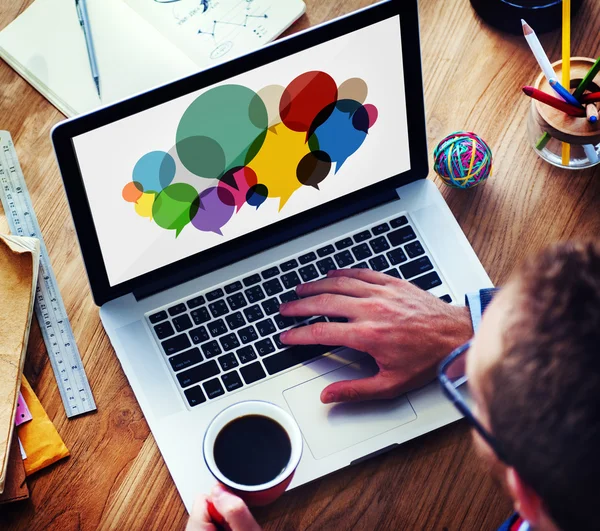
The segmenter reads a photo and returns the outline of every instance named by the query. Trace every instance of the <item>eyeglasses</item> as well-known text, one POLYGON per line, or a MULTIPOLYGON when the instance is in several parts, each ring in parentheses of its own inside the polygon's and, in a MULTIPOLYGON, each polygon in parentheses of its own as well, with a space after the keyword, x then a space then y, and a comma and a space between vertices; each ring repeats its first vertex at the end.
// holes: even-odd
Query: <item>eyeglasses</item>
POLYGON ((494 451, 499 459, 508 465, 505 453, 502 449, 498 440, 476 419, 468 405, 467 398, 466 354, 471 346, 471 341, 468 342, 454 350, 440 365, 438 371, 438 377, 444 393, 469 423, 494 451))

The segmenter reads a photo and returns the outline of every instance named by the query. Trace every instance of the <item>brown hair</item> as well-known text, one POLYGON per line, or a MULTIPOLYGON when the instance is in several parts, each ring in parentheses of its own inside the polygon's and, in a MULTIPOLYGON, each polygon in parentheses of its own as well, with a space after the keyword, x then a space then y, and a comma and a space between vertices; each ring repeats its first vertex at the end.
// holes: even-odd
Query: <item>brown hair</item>
POLYGON ((562 243, 553 246, 525 263, 513 280, 517 298, 515 304, 516 311, 510 319, 503 337, 503 355, 491 370, 487 400, 492 431, 502 446, 508 461, 523 479, 541 498, 548 512, 558 526, 565 531, 598 528, 598 503, 600 499, 600 243, 562 243))

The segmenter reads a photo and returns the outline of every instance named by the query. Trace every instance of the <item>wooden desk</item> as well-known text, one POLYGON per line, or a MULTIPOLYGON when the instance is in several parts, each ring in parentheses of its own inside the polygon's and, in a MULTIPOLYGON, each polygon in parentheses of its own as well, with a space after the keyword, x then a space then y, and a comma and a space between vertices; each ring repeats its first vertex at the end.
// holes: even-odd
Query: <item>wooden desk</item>
MULTIPOLYGON (((117 529, 183 529, 187 515, 140 410, 103 329, 90 293, 61 181, 51 149, 48 131, 63 116, 4 63, 0 64, 0 127, 12 133, 98 406, 97 414, 67 421, 37 325, 32 330, 26 373, 73 456, 30 479, 31 501, 0 508, 0 528, 36 530, 117 529)), ((528 101, 519 88, 535 79, 538 69, 523 38, 504 35, 480 23, 467 0, 422 0, 420 6, 429 152, 442 137, 459 128, 476 131, 491 144, 495 157, 495 174, 485 186, 469 191, 441 190, 492 279, 501 284, 524 256, 560 239, 597 236, 600 232, 600 170, 569 173, 552 167, 537 158, 524 138, 528 101)), ((290 492, 274 505, 255 512, 264 529, 403 529, 494 530, 512 509, 487 472, 479 468, 465 423, 459 423, 406 444, 394 451, 290 492)), ((600 52, 600 22, 589 0, 573 22, 573 55, 597 56, 600 52)), ((293 27, 295 31, 370 4, 369 0, 307 0, 307 15, 293 27)), ((0 29, 18 15, 31 0, 2 0, 0 29)), ((557 32, 542 38, 551 59, 560 58, 560 36, 557 32)))

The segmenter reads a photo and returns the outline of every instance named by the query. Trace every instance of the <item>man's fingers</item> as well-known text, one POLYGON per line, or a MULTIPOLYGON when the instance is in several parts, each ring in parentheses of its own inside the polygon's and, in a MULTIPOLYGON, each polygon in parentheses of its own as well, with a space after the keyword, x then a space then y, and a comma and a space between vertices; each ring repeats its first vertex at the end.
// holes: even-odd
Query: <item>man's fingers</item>
POLYGON ((368 269, 357 268, 355 269, 342 269, 332 270, 327 273, 328 278, 336 278, 343 277, 357 279, 372 284, 384 286, 393 281, 393 278, 386 274, 368 269))
POLYGON ((260 527, 254 519, 247 506, 241 499, 228 491, 222 485, 216 485, 211 492, 211 500, 215 508, 223 517, 232 531, 261 531, 260 527))
POLYGON ((208 512, 208 502, 207 497, 203 495, 198 495, 195 501, 186 527, 186 531, 216 531, 216 528, 212 522, 208 512))
POLYGON ((374 376, 362 379, 340 381, 329 385, 321 392, 321 401, 325 403, 352 402, 376 399, 389 399, 398 396, 401 392, 403 382, 399 381, 396 376, 394 379, 388 379, 380 373, 374 376))
POLYGON ((329 346, 344 346, 362 351, 362 342, 360 337, 352 324, 321 322, 289 330, 281 334, 281 340, 284 344, 293 345, 310 345, 317 344, 329 346))
POLYGON ((339 317, 354 318, 364 314, 364 310, 361 311, 359 303, 360 299, 339 295, 326 293, 280 305, 280 313, 285 316, 307 317, 324 315, 334 317, 339 317))
POLYGON ((354 278, 346 276, 333 276, 324 279, 298 285, 296 289, 299 296, 304 297, 308 297, 326 293, 342 295, 352 297, 366 297, 381 294, 382 288, 377 285, 354 278))

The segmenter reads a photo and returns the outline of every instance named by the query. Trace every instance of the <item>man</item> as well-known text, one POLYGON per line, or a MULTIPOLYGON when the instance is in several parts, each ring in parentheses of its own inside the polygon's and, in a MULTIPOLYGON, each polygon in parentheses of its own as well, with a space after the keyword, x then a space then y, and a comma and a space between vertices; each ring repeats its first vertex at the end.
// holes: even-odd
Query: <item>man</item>
MULTIPOLYGON (((600 244, 563 244, 556 245, 524 264, 492 302, 478 329, 478 305, 485 307, 487 292, 471 306, 476 334, 471 346, 458 347, 442 364, 439 375, 447 393, 473 426, 475 447, 513 501, 516 513, 501 529, 525 531, 530 528, 543 531, 600 529, 596 505, 600 492, 600 244), (462 397, 465 361, 473 409, 469 409, 462 397)), ((281 307, 282 315, 325 315, 349 318, 349 323, 321 323, 288 332, 283 340, 290 344, 343 344, 372 354, 381 369, 376 376, 359 381, 337 382, 324 389, 321 398, 325 402, 392 397, 429 381, 442 357, 474 334, 468 308, 451 307, 407 283, 368 270, 332 271, 327 279, 297 287, 302 299, 281 307)), ((260 529, 242 501, 218 485, 209 496, 218 511, 224 516, 233 531, 256 531, 260 529)), ((207 513, 207 497, 197 499, 187 530, 214 531, 207 513)))

